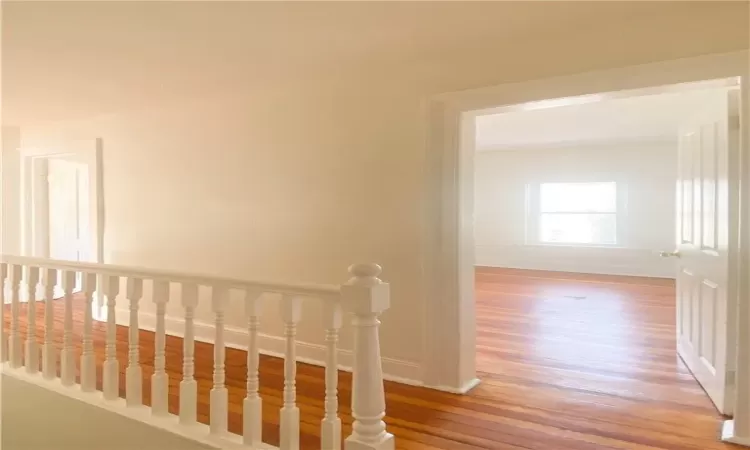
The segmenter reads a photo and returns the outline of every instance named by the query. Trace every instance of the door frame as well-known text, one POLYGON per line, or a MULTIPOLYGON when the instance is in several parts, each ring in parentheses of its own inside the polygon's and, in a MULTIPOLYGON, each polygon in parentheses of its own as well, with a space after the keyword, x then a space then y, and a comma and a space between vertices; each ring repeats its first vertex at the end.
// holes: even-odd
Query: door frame
POLYGON ((102 167, 102 142, 100 138, 89 140, 72 141, 56 147, 35 148, 21 148, 21 227, 22 255, 49 258, 49 245, 40 247, 38 243, 49 239, 49 221, 38 219, 35 209, 39 207, 34 190, 41 170, 49 159, 65 156, 75 156, 87 164, 89 171, 89 183, 91 194, 90 203, 91 207, 89 220, 92 233, 90 244, 94 263, 104 263, 104 201, 102 167))
MULTIPOLYGON (((520 110, 531 102, 570 100, 591 101, 601 99, 601 94, 627 90, 663 88, 670 85, 739 77, 741 85, 741 143, 735 175, 740 188, 730 206, 730 220, 747 224, 750 220, 750 149, 747 123, 750 116, 750 71, 747 51, 702 56, 516 83, 443 94, 431 98, 428 104, 427 167, 427 197, 424 210, 425 224, 423 263, 423 284, 425 288, 422 378, 424 385, 452 392, 465 393, 479 383, 476 373, 476 326, 474 296, 473 199, 473 126, 477 110, 486 112, 500 107, 506 110, 520 110)), ((734 251, 730 258, 730 272, 735 288, 728 301, 736 308, 737 316, 735 347, 737 354, 733 362, 740 361, 735 394, 738 416, 740 400, 750 406, 750 226, 745 226, 735 240, 734 251)), ((750 407, 741 414, 750 420, 750 407)))

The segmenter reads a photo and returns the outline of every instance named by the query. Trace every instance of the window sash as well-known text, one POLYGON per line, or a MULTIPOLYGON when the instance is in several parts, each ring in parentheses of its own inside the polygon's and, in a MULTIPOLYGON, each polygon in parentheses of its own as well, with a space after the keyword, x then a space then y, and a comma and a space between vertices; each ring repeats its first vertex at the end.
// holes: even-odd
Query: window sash
MULTIPOLYGON (((526 245, 598 247, 624 247, 628 246, 627 225, 627 184, 619 180, 568 183, 564 182, 534 182, 526 184, 526 206, 525 241, 526 245), (562 210, 542 211, 542 186, 551 185, 556 189, 558 185, 571 185, 608 185, 615 196, 614 207, 598 211, 581 211, 577 204, 572 203, 576 208, 566 208, 562 210), (558 226, 557 239, 549 239, 549 233, 543 236, 543 217, 547 217, 547 230, 551 229, 548 221, 558 216, 566 215, 570 217, 569 221, 586 223, 586 219, 575 219, 578 215, 588 215, 607 217, 603 225, 586 225, 587 229, 593 229, 592 233, 600 238, 598 240, 590 238, 575 240, 580 242, 561 238, 566 235, 565 229, 558 226)), ((562 207, 571 206, 569 203, 558 205, 562 207)), ((574 229, 576 225, 568 225, 568 229, 574 229)), ((564 200, 566 198, 558 194, 557 198, 564 200)), ((567 219, 558 219, 563 223, 567 219)), ((601 198, 598 204, 602 205, 601 198)))
POLYGON ((616 213, 618 208, 617 182, 577 182, 573 183, 556 182, 552 183, 540 183, 539 188, 538 208, 541 213, 616 213), (589 197, 583 201, 579 201, 581 196, 589 197))
POLYGON ((572 244, 606 246, 618 245, 618 218, 616 213, 575 213, 571 214, 561 213, 540 213, 538 227, 538 241, 547 244, 572 244), (559 216, 559 221, 547 220, 559 216), (589 216, 579 219, 574 219, 582 216, 589 216))

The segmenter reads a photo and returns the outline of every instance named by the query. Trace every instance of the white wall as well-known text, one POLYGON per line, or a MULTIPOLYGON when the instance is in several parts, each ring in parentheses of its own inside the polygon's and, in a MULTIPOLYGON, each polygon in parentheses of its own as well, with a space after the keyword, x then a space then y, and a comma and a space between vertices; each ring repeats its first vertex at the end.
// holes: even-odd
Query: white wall
MULTIPOLYGON (((421 180, 410 172, 419 171, 422 155, 414 151, 394 159, 392 151, 419 141, 419 133, 412 120, 419 115, 419 104, 412 98, 382 91, 377 95, 354 86, 304 85, 255 94, 240 92, 231 98, 225 96, 151 111, 141 111, 56 126, 23 130, 23 146, 53 147, 66 140, 99 135, 103 140, 103 173, 105 197, 105 262, 221 275, 240 278, 339 284, 348 279, 347 267, 354 262, 376 261, 385 267, 383 278, 391 282, 394 308, 384 316, 384 330, 412 329, 419 336, 421 324, 413 319, 420 303, 418 254, 420 246, 418 199, 421 180)), ((298 332, 301 341, 322 343, 324 336, 316 302, 309 301, 298 332)), ((389 357, 410 362, 418 359, 419 346, 402 345, 394 332, 386 344, 389 357)), ((270 304, 262 320, 262 331, 280 336, 281 326, 277 308, 270 304)), ((227 319, 230 325, 246 328, 240 297, 233 300, 227 319)), ((196 314, 203 322, 212 323, 207 291, 196 314)), ((177 296, 168 309, 175 317, 183 316, 177 296)), ((350 343, 346 329, 342 338, 344 348, 350 343)))
MULTIPOLYGON (((483 48, 449 51, 396 66, 371 66, 343 74, 332 68, 330 77, 307 79, 303 72, 296 80, 268 86, 233 86, 221 95, 195 98, 178 105, 155 104, 148 110, 118 112, 98 119, 23 129, 23 144, 52 146, 64 139, 102 137, 104 145, 104 179, 106 210, 105 261, 203 272, 242 277, 330 283, 346 280, 345 267, 356 261, 376 261, 384 266, 383 278, 392 284, 392 307, 383 317, 382 336, 383 356, 410 364, 419 364, 422 354, 423 306, 427 301, 423 279, 423 243, 428 229, 439 225, 425 221, 427 99, 438 93, 551 76, 745 48, 747 20, 730 10, 713 9, 701 13, 639 18, 637 23, 621 23, 609 19, 588 29, 518 42, 487 42, 483 48)), ((311 303, 304 315, 300 338, 306 342, 322 343, 317 307, 311 303)), ((235 300, 228 318, 233 325, 244 326, 241 304, 235 300)), ((279 322, 271 312, 263 319, 266 333, 280 334, 279 322)), ((198 317, 210 322, 209 306, 204 303, 198 317)), ((179 306, 173 303, 171 312, 179 318, 179 306)), ((345 335, 342 346, 350 345, 345 335)))
POLYGON ((0 251, 11 254, 18 253, 21 248, 20 221, 20 185, 21 181, 20 162, 20 155, 18 151, 20 144, 20 131, 19 127, 3 126, 0 134, 2 147, 0 149, 0 191, 2 204, 0 210, 0 251))
POLYGON ((476 152, 475 201, 475 226, 476 264, 481 266, 504 267, 575 272, 664 277, 674 277, 676 268, 673 260, 660 258, 657 253, 661 250, 672 250, 675 245, 675 185, 677 174, 677 143, 583 145, 560 148, 476 152), (602 182, 613 181, 617 183, 618 195, 625 195, 626 203, 623 219, 619 224, 618 239, 622 239, 615 248, 601 247, 538 245, 528 233, 526 187, 548 182, 602 182))

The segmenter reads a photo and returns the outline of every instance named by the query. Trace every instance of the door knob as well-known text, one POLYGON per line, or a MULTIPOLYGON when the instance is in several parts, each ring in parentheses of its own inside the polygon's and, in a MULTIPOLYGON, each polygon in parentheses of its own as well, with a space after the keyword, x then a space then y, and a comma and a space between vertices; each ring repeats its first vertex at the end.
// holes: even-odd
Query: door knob
POLYGON ((677 258, 681 257, 679 250, 676 250, 671 252, 665 251, 661 251, 659 254, 660 256, 664 258, 673 257, 677 257, 677 258))

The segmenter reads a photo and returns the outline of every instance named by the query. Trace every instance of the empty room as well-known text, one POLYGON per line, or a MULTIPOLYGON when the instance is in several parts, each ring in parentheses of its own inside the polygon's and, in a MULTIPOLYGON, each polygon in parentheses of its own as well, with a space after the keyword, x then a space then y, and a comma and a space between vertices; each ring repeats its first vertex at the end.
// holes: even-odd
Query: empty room
POLYGON ((666 418, 681 410, 692 429, 715 429, 720 415, 732 411, 724 390, 731 350, 727 345, 727 280, 722 275, 728 256, 728 235, 726 180, 730 177, 726 149, 736 144, 732 125, 733 103, 738 87, 689 86, 656 88, 645 94, 596 95, 508 107, 477 116, 475 129, 474 226, 476 275, 477 371, 483 382, 512 395, 522 388, 531 399, 526 405, 541 408, 564 402, 573 418, 604 417, 648 404, 643 423, 631 423, 648 431, 677 425, 666 418))

